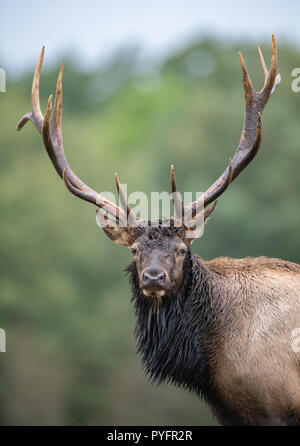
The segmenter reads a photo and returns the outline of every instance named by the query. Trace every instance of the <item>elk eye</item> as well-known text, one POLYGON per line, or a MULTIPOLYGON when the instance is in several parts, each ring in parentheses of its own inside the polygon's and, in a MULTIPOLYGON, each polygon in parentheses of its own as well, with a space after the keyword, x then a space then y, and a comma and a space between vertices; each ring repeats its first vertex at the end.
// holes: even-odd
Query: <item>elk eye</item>
POLYGON ((186 248, 182 248, 179 250, 179 254, 181 255, 185 255, 187 251, 187 249, 186 248))
POLYGON ((130 249, 130 250, 133 255, 136 255, 137 253, 137 249, 133 248, 130 249))

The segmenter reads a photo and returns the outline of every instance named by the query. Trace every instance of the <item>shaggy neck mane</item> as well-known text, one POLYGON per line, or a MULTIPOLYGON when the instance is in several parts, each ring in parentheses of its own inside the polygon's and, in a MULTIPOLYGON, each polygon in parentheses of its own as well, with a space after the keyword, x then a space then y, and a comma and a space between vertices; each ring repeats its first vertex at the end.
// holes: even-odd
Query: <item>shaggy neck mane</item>
POLYGON ((208 384, 208 351, 207 346, 213 318, 211 296, 212 296, 209 277, 210 272, 197 255, 189 252, 186 257, 184 265, 184 280, 177 295, 164 297, 159 301, 146 297, 139 288, 138 275, 134 261, 125 269, 130 275, 130 281, 132 289, 132 299, 134 303, 136 318, 135 336, 137 341, 137 350, 141 357, 142 365, 151 380, 157 383, 170 382, 205 396, 205 389, 208 384))

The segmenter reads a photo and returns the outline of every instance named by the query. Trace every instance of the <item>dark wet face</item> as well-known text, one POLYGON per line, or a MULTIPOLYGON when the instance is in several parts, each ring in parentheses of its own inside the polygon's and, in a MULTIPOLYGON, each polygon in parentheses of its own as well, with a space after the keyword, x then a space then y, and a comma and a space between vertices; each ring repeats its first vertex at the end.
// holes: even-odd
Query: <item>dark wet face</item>
POLYGON ((140 288, 146 296, 161 297, 165 295, 176 294, 183 280, 183 263, 188 250, 187 246, 181 238, 175 235, 159 237, 150 237, 147 235, 142 235, 136 239, 130 248, 137 268, 140 288))
POLYGON ((150 222, 143 222, 139 225, 130 227, 123 227, 116 225, 107 225, 108 219, 102 216, 101 212, 97 212, 97 224, 102 227, 107 236, 117 244, 128 247, 132 253, 135 262, 139 280, 139 287, 145 295, 160 298, 165 295, 175 295, 178 291, 182 283, 184 274, 183 268, 186 256, 193 241, 190 237, 186 238, 187 231, 185 227, 176 227, 173 220, 160 220, 155 224, 150 222))

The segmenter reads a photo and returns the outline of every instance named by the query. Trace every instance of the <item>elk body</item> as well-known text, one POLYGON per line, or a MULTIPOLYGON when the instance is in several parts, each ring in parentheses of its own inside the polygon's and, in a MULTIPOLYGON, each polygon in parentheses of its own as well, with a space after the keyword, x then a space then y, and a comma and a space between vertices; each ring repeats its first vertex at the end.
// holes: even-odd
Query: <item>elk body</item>
POLYGON ((121 245, 129 247, 133 255, 133 263, 128 267, 137 322, 136 333, 138 348, 145 371, 155 382, 168 381, 195 392, 209 403, 216 417, 223 425, 300 425, 300 356, 292 347, 291 331, 300 326, 300 265, 286 261, 264 257, 239 259, 223 258, 205 261, 191 250, 192 241, 197 235, 196 223, 199 213, 205 223, 214 209, 217 199, 257 154, 261 141, 261 115, 275 84, 277 57, 275 39, 273 35, 271 65, 268 71, 259 48, 260 62, 265 75, 264 87, 258 93, 254 90, 241 54, 240 54, 245 96, 245 111, 243 131, 236 153, 224 172, 204 194, 202 207, 198 200, 184 207, 177 190, 174 169, 170 169, 175 212, 175 217, 154 223, 143 221, 136 217, 127 203, 116 174, 116 180, 121 206, 116 206, 81 181, 68 165, 63 148, 61 125, 62 85, 62 65, 58 79, 54 111, 51 119, 51 96, 44 117, 41 112, 39 101, 39 81, 44 52, 43 48, 34 76, 32 91, 32 112, 24 116, 18 125, 19 131, 29 119, 42 135, 45 147, 57 172, 73 194, 98 206, 97 221, 111 239, 121 245), (185 220, 178 226, 178 215, 184 216, 190 214, 189 225, 185 220))

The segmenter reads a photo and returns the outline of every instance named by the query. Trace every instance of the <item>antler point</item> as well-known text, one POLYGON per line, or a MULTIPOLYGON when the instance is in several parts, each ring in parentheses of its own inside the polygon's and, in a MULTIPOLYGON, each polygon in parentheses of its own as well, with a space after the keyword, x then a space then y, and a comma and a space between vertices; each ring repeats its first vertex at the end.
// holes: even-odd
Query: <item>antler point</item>
POLYGON ((115 182, 118 192, 119 192, 120 187, 120 183, 119 179, 118 174, 116 171, 114 175, 115 181, 115 182))

